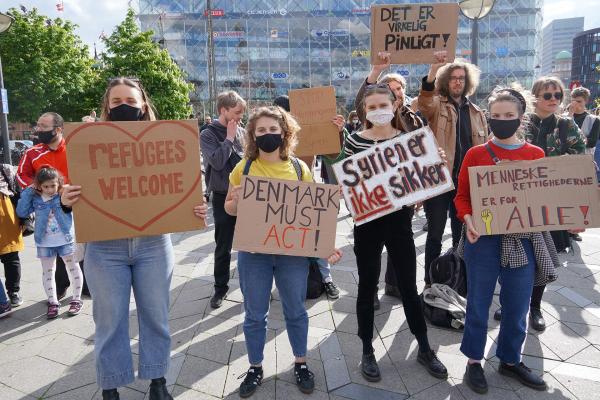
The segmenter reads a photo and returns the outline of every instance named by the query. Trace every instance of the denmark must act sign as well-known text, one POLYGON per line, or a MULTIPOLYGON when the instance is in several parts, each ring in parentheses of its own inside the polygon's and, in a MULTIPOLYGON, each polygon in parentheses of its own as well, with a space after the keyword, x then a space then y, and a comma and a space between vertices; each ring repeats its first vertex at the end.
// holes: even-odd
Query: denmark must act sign
POLYGON ((356 224, 360 225, 398 210, 405 206, 414 204, 454 189, 449 171, 438 153, 438 145, 430 128, 426 127, 409 133, 401 134, 395 138, 385 141, 340 162, 333 166, 338 181, 342 185, 344 198, 356 224))

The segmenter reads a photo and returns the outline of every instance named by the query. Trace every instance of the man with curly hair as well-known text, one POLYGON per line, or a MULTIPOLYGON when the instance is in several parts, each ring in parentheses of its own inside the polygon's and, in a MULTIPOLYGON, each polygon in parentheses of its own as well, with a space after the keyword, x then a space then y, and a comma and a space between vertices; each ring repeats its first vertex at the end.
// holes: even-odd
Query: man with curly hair
MULTIPOLYGON (((483 111, 467 98, 476 92, 479 81, 480 70, 473 64, 457 60, 452 63, 447 63, 447 52, 436 52, 427 76, 423 78, 421 90, 418 99, 418 109, 426 118, 440 147, 446 152, 448 167, 452 174, 453 181, 456 188, 458 174, 466 152, 473 146, 485 143, 488 135, 487 122, 483 111)), ((424 205, 428 226, 425 250, 425 283, 430 285, 429 273, 430 263, 440 255, 442 246, 442 238, 449 212, 451 221, 453 248, 459 243, 462 225, 457 216, 453 201, 456 191, 454 190, 425 201, 424 205)))

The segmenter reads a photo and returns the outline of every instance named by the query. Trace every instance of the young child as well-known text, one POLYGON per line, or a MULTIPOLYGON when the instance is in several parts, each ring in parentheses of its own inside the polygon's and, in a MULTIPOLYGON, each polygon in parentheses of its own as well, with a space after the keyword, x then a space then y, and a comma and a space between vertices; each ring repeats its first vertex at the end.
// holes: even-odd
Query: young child
POLYGON ((43 267, 43 284, 48 300, 48 307, 47 318, 52 319, 58 317, 59 305, 56 288, 55 275, 56 266, 55 262, 57 254, 64 260, 73 289, 73 295, 68 313, 71 317, 80 313, 83 304, 81 298, 83 278, 81 269, 74 259, 75 246, 72 215, 64 210, 61 205, 59 192, 62 188, 63 178, 57 170, 48 166, 40 169, 36 175, 33 185, 23 191, 16 210, 19 217, 24 217, 35 211, 35 228, 34 237, 37 248, 37 253, 43 267))

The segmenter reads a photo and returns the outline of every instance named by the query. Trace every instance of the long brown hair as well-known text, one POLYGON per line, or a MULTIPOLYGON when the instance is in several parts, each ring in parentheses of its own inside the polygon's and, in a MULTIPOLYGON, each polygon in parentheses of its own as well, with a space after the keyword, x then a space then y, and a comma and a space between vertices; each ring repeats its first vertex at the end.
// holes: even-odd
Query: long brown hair
POLYGON ((462 60, 455 60, 455 61, 440 68, 437 73, 435 83, 435 88, 439 94, 446 97, 450 97, 449 85, 452 72, 457 69, 463 69, 465 72, 465 77, 464 96, 467 97, 474 94, 479 84, 480 75, 480 71, 478 67, 472 64, 462 60))
POLYGON ((259 150, 257 145, 255 132, 258 119, 265 117, 274 119, 278 122, 283 134, 283 143, 279 150, 281 160, 288 160, 293 154, 295 148, 298 142, 297 135, 300 129, 300 127, 292 115, 287 112, 280 107, 275 106, 263 107, 256 109, 250 116, 246 128, 244 156, 250 160, 256 160, 259 155, 259 150))
POLYGON ((106 90, 102 99, 101 112, 100 119, 104 121, 110 121, 109 113, 110 111, 110 92, 115 86, 124 85, 137 89, 140 93, 145 104, 142 109, 144 113, 141 120, 152 121, 157 119, 154 107, 149 97, 139 81, 135 79, 123 77, 119 77, 110 80, 106 90))

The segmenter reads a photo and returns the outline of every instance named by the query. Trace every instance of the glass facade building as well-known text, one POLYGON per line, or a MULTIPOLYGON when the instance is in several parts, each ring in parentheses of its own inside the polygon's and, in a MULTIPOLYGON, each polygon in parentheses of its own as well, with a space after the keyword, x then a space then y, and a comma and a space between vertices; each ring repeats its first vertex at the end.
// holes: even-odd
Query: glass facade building
MULTIPOLYGON (((370 4, 438 2, 434 0, 421 1, 359 0, 212 0, 216 81, 217 91, 234 89, 251 102, 267 102, 290 89, 324 85, 335 85, 339 106, 351 109, 355 94, 370 69, 370 4)), ((495 85, 519 81, 526 87, 531 85, 539 59, 542 0, 498 0, 490 15, 479 22, 479 66, 483 70, 478 99, 485 97, 495 85)), ((173 58, 187 73, 188 78, 196 87, 191 100, 198 105, 208 100, 208 60, 206 0, 139 0, 139 19, 142 30, 154 30, 154 38, 166 47, 173 58)), ((428 65, 394 65, 391 69, 407 78, 409 96, 418 93, 421 78, 427 73, 428 65)), ((471 22, 460 16, 457 56, 470 59, 470 46, 471 22)))
POLYGON ((576 82, 589 89, 591 93, 591 98, 596 99, 600 98, 600 28, 589 30, 581 33, 573 39, 573 53, 571 75, 571 81, 576 82))

